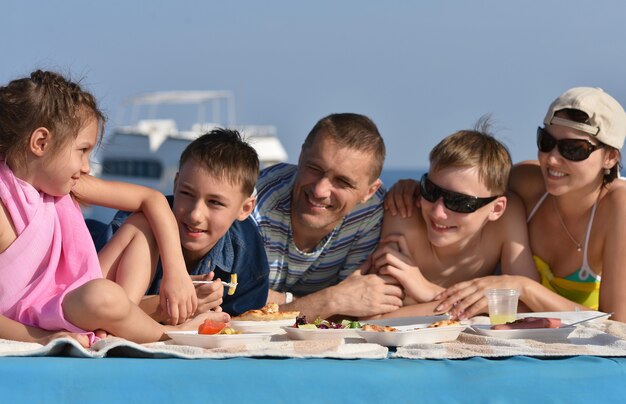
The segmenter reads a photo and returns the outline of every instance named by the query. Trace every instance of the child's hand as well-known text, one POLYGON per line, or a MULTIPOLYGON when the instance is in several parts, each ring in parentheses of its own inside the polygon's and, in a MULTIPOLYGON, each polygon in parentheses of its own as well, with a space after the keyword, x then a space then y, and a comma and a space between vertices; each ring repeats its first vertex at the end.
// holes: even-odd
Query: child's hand
MULTIPOLYGON (((198 305, 197 312, 202 313, 211 310, 221 309, 220 306, 223 302, 224 286, 219 278, 210 284, 203 284, 195 285, 197 298, 198 298, 198 305)), ((192 280, 198 280, 209 281, 214 279, 214 272, 210 272, 209 274, 192 276, 192 280)))
POLYGON ((524 277, 511 276, 504 274, 502 275, 481 277, 458 283, 448 288, 439 294, 435 300, 443 300, 435 310, 437 312, 448 312, 453 316, 461 320, 473 317, 478 314, 488 312, 488 305, 485 296, 486 289, 491 288, 502 288, 523 290, 517 280, 524 277))
POLYGON ((398 235, 389 235, 380 241, 380 246, 372 255, 372 265, 376 268, 379 275, 386 275, 395 278, 403 287, 407 296, 418 302, 431 302, 436 295, 444 290, 444 289, 427 280, 413 261, 408 245, 404 236, 398 235))
POLYGON ((184 271, 168 271, 164 270, 160 293, 160 305, 162 310, 169 315, 171 325, 181 324, 191 317, 195 312, 198 305, 198 301, 194 286, 188 274, 184 271))

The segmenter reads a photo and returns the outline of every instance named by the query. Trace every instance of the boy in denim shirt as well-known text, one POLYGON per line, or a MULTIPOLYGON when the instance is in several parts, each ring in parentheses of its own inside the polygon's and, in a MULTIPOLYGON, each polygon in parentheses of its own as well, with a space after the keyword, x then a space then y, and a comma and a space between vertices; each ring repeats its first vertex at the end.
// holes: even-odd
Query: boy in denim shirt
MULTIPOLYGON (((210 310, 222 310, 234 316, 251 309, 258 309, 266 304, 268 289, 268 264, 262 240, 254 223, 249 217, 255 205, 254 187, 258 177, 259 165, 257 153, 235 130, 216 129, 191 142, 182 153, 174 184, 174 195, 168 198, 178 224, 182 248, 188 272, 194 280, 215 280, 213 283, 196 285, 196 292, 199 300, 198 313, 210 310), (232 274, 237 274, 238 285, 233 296, 224 293, 223 281, 230 282, 232 274)), ((159 261, 154 278, 141 305, 146 312, 159 321, 167 320, 167 314, 160 311, 158 295, 163 274, 159 261)), ((95 238, 96 248, 102 246, 131 214, 127 212, 118 212, 104 232, 95 238)))

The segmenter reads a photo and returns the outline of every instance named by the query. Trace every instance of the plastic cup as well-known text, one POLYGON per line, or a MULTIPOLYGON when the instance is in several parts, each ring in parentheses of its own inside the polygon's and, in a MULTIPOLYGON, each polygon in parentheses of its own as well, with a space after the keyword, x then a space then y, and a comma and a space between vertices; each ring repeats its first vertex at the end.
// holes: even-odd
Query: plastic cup
POLYGON ((519 291, 515 289, 487 289, 485 294, 488 301, 490 321, 492 325, 498 324, 502 324, 516 320, 519 294, 519 291))

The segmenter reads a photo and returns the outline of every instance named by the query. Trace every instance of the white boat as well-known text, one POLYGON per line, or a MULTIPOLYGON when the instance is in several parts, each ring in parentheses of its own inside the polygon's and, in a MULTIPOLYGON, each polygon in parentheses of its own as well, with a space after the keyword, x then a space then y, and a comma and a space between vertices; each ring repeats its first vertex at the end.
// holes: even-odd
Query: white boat
MULTIPOLYGON (((130 98, 122 104, 121 113, 131 111, 130 124, 116 127, 105 137, 96 157, 96 163, 92 165, 93 174, 105 179, 135 183, 154 188, 166 194, 171 194, 180 156, 185 147, 195 138, 217 127, 236 129, 245 137, 256 150, 262 167, 287 160, 287 154, 276 133, 276 127, 267 125, 236 125, 235 120, 234 97, 231 91, 170 91, 145 94, 130 98), (171 109, 168 113, 181 116, 189 112, 189 106, 197 106, 197 116, 188 129, 180 129, 178 120, 163 116, 163 109, 171 109), (184 104, 187 111, 175 110, 184 104), (207 114, 211 113, 211 120, 207 121, 207 114), (148 118, 139 118, 148 112, 148 118)), ((107 222, 112 216, 113 212, 108 209, 95 207, 84 210, 84 216, 107 222)))

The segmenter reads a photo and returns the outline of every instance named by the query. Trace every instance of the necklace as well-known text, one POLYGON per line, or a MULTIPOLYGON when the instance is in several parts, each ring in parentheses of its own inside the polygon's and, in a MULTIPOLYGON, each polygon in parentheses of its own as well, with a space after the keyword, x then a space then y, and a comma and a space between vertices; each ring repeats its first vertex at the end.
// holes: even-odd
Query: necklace
POLYGON ((565 231, 568 236, 571 240, 576 246, 577 252, 582 252, 581 243, 576 240, 569 231, 566 226, 562 218, 559 210, 556 204, 556 202, 554 198, 552 198, 553 204, 559 220, 562 227, 565 231))

